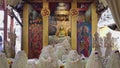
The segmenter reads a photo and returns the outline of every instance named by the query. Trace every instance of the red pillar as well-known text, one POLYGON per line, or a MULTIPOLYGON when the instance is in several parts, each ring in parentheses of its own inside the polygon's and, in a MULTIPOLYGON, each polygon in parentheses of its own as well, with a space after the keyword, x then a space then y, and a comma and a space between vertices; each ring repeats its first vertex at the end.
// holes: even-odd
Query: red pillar
POLYGON ((11 32, 14 32, 14 17, 11 17, 10 29, 11 32))
POLYGON ((8 14, 7 9, 7 5, 6 0, 3 0, 3 4, 4 14, 4 41, 7 41, 7 12, 8 14))

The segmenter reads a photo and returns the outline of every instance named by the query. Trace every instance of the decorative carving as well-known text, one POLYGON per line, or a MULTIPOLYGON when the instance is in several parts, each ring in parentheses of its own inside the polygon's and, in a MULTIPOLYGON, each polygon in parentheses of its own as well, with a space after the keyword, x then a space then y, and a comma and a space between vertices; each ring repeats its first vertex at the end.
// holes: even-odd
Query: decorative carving
POLYGON ((70 15, 73 16, 77 16, 79 13, 77 9, 71 9, 70 11, 70 15))
POLYGON ((49 9, 45 7, 45 9, 44 7, 41 11, 41 15, 44 16, 49 16, 50 14, 50 10, 49 9))

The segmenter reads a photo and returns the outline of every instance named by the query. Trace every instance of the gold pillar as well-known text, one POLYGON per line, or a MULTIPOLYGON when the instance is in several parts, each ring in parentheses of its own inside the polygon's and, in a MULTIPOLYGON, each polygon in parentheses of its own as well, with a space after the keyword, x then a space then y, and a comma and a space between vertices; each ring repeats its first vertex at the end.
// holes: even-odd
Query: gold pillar
POLYGON ((77 47, 77 19, 78 15, 77 6, 77 2, 78 1, 74 0, 71 5, 72 5, 71 8, 70 12, 71 22, 71 26, 72 24, 71 29, 71 41, 72 49, 77 49, 76 45, 77 47))
MULTIPOLYGON (((96 11, 96 7, 94 3, 91 5, 92 9, 92 40, 94 36, 94 35, 97 30, 98 19, 96 11)), ((92 44, 94 48, 93 41, 92 43, 92 44)))
POLYGON ((27 55, 28 55, 28 22, 29 10, 29 5, 27 4, 25 4, 23 8, 23 24, 22 37, 22 49, 24 50, 27 55))
POLYGON ((50 12, 48 8, 50 8, 48 6, 48 2, 44 1, 43 2, 43 10, 42 8, 41 13, 43 20, 43 46, 49 45, 48 44, 48 19, 50 12))

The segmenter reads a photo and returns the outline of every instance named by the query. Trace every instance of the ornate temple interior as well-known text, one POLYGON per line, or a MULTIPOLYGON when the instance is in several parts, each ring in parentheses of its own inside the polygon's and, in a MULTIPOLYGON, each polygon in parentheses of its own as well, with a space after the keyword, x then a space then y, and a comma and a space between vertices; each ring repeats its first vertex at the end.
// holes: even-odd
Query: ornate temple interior
POLYGON ((120 14, 120 9, 119 11, 120 4, 120 0, 0 0, 0 68, 120 68, 120 14))

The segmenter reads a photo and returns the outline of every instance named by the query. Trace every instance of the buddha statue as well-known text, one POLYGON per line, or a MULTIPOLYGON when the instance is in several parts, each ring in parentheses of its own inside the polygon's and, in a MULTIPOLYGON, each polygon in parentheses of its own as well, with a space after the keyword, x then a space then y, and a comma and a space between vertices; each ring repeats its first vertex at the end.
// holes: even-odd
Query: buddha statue
POLYGON ((57 36, 61 38, 66 36, 66 33, 63 26, 60 26, 59 30, 57 34, 57 36))

